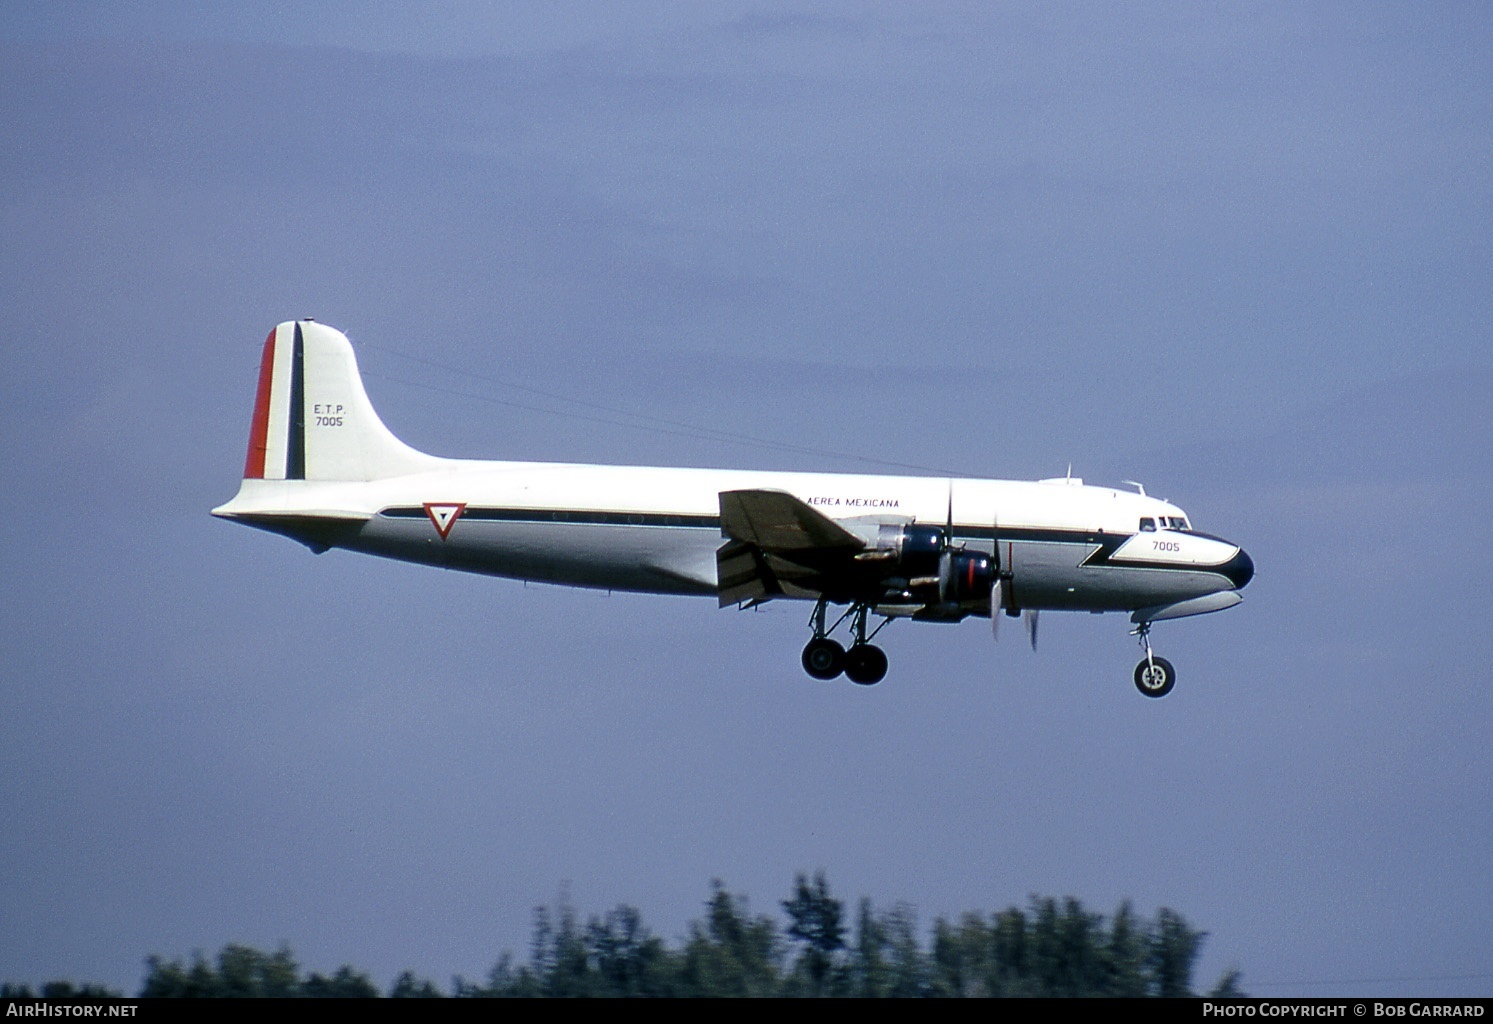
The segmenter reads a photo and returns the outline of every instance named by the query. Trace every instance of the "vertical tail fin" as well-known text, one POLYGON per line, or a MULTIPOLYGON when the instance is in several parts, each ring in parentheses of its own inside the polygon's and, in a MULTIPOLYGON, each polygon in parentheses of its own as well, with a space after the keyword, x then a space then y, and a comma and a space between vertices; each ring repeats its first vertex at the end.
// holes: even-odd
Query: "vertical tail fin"
POLYGON ((435 469, 444 461, 420 452, 399 441, 381 422, 364 389, 350 342, 340 331, 311 321, 288 321, 277 326, 265 341, 244 472, 244 479, 289 480, 367 481, 435 469))

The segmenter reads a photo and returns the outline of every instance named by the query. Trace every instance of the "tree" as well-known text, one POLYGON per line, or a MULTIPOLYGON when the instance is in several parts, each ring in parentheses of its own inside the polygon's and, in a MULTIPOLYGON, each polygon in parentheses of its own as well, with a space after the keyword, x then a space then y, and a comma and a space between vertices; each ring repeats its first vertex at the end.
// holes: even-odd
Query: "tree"
POLYGON ((1169 909, 1163 907, 1158 913, 1151 938, 1149 964, 1153 986, 1153 994, 1164 998, 1191 997, 1191 973, 1206 933, 1191 929, 1182 917, 1169 909))
POLYGON ((314 973, 303 981, 290 950, 284 946, 271 955, 241 944, 228 944, 219 952, 215 967, 200 952, 194 954, 191 967, 153 955, 147 959, 147 972, 140 994, 141 998, 198 998, 373 997, 379 994, 367 977, 348 966, 342 967, 330 978, 314 973))
MULTIPOLYGON (((954 923, 936 919, 927 953, 919 942, 915 912, 904 903, 880 915, 868 897, 858 901, 853 946, 848 947, 843 903, 832 896, 823 871, 810 878, 798 873, 790 899, 781 902, 795 956, 787 970, 784 938, 772 916, 752 914, 745 896, 731 894, 720 880, 713 880, 702 918, 688 924, 688 938, 677 952, 649 931, 635 907, 622 905, 583 924, 564 896, 556 907, 536 907, 530 961, 520 967, 504 952, 482 986, 454 977, 451 991, 456 997, 635 996, 740 997, 744 996, 973 997, 1004 996, 1191 996, 1192 971, 1206 935, 1165 907, 1151 921, 1136 915, 1129 902, 1122 903, 1108 922, 1073 898, 1031 897, 1025 909, 1013 906, 994 913, 966 912, 954 923)), ((380 994, 366 975, 346 965, 330 976, 313 973, 303 978, 288 947, 269 954, 245 945, 228 944, 211 960, 196 952, 189 963, 149 956, 141 997, 372 997, 380 994)), ((441 997, 438 987, 405 970, 388 990, 391 998, 441 997)), ((105 989, 55 980, 42 987, 43 998, 107 997, 105 989)), ((1239 969, 1232 968, 1219 979, 1211 995, 1241 997, 1239 969)), ((30 986, 5 983, 0 996, 16 999, 33 998, 30 986)))
POLYGON ((379 995, 378 990, 366 975, 353 969, 350 965, 344 965, 338 969, 332 977, 328 978, 313 972, 301 986, 301 996, 315 998, 373 998, 379 995))
POLYGON ((779 994, 780 980, 779 973, 780 943, 775 922, 767 916, 751 917, 747 898, 730 894, 718 878, 712 881, 712 894, 706 905, 707 913, 705 923, 694 922, 679 965, 680 994, 706 998, 729 997, 765 997, 779 994))
POLYGON ((858 906, 855 944, 851 966, 852 994, 861 998, 875 998, 883 996, 890 987, 891 971, 886 955, 889 944, 888 930, 882 921, 874 915, 870 899, 863 897, 858 906))
POLYGON ((389 992, 389 998, 439 998, 443 995, 431 981, 417 978, 411 971, 406 970, 399 975, 389 992))
POLYGON ((808 977, 809 994, 817 996, 831 994, 832 975, 838 963, 836 955, 844 946, 844 930, 841 923, 843 908, 841 902, 831 897, 825 873, 820 870, 811 884, 803 874, 796 875, 794 897, 782 904, 791 921, 787 935, 804 943, 804 948, 794 971, 808 977))
POLYGON ((669 994, 672 987, 670 958, 661 941, 652 935, 642 923, 639 910, 622 904, 601 920, 592 919, 587 928, 587 945, 605 995, 612 997, 664 996, 669 994))
POLYGON ((1143 923, 1137 921, 1128 899, 1116 911, 1110 929, 1104 959, 1108 978, 1106 995, 1123 998, 1141 997, 1147 994, 1146 968, 1149 951, 1143 923))
POLYGON ((996 994, 988 989, 987 980, 991 973, 988 955, 991 944, 988 931, 979 915, 966 912, 956 926, 939 917, 934 923, 932 949, 933 975, 933 995, 945 998, 985 997, 996 994))
POLYGON ((1242 972, 1237 968, 1231 966, 1207 994, 1210 999, 1243 998, 1245 994, 1240 987, 1239 983, 1242 979, 1242 972))
POLYGON ((120 994, 104 986, 86 982, 79 987, 66 980, 56 980, 43 983, 38 996, 28 985, 7 983, 0 984, 0 1000, 30 1000, 39 998, 61 1000, 96 1000, 121 998, 120 994))
POLYGON ((1029 961, 1028 925, 1026 914, 1018 908, 1011 907, 994 915, 992 919, 991 940, 993 955, 993 975, 991 979, 991 994, 1005 996, 1029 996, 1035 994, 1035 989, 1028 983, 1029 961))
POLYGON ((886 937, 889 951, 890 986, 884 995, 894 998, 926 997, 932 993, 927 960, 918 943, 916 932, 916 913, 910 905, 899 903, 880 921, 886 937))
POLYGON ((273 954, 267 954, 246 945, 232 944, 223 947, 218 956, 217 982, 218 996, 230 998, 261 997, 281 998, 299 995, 299 970, 288 948, 282 947, 273 954))

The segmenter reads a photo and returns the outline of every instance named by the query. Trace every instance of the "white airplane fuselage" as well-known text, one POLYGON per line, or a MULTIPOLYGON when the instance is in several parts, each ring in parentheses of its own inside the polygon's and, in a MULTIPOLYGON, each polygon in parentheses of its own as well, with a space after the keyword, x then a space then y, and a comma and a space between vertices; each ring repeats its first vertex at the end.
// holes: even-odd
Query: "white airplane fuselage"
POLYGON ((1034 482, 678 468, 452 460, 440 470, 365 482, 245 480, 238 496, 214 514, 305 538, 314 548, 339 547, 397 559, 510 578, 612 590, 715 596, 718 590, 716 554, 722 543, 718 498, 721 491, 779 489, 853 528, 905 521, 942 526, 952 504, 954 539, 974 550, 993 552, 993 533, 1019 583, 1021 607, 1048 610, 1131 611, 1239 590, 1238 546, 1201 533, 1167 529, 1139 532, 1141 520, 1187 519, 1177 506, 1141 494, 1060 481, 1034 482), (461 507, 444 538, 425 506, 461 507))
POLYGON ((334 547, 453 569, 564 585, 650 593, 713 596, 722 601, 798 598, 850 604, 884 616, 943 619, 1025 610, 1123 611, 1139 623, 1230 608, 1253 573, 1253 563, 1238 545, 1191 529, 1185 512, 1171 503, 1135 492, 1083 485, 1080 480, 1021 481, 439 459, 410 449, 388 432, 367 400, 349 343, 340 333, 311 321, 281 324, 266 341, 246 467, 239 493, 213 514, 295 538, 318 551, 334 547), (726 581, 728 550, 735 544, 748 581, 743 591, 726 581), (898 544, 929 546, 923 569, 898 544), (728 509, 730 495, 745 495, 745 512, 728 509), (968 571, 970 588, 949 576, 968 571), (986 589, 997 575, 1006 589, 986 589), (991 566, 966 556, 990 555, 991 566))

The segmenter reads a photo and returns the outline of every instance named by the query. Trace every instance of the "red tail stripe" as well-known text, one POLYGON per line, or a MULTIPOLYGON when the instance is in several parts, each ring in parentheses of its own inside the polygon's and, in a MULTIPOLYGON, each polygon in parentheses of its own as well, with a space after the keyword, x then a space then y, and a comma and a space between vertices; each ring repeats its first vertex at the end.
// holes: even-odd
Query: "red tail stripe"
POLYGON ((276 331, 272 330, 267 337, 263 350, 259 379, 244 472, 244 479, 263 479, 267 454, 267 436, 271 387, 274 364, 274 346, 276 331))

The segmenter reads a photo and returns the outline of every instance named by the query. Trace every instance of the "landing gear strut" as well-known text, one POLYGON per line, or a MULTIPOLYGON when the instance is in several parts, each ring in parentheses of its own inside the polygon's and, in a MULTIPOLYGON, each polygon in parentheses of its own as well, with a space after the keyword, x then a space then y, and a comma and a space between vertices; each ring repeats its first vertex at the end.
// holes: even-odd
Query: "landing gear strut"
POLYGON ((1134 681, 1138 690, 1147 697, 1156 698, 1164 697, 1171 692, 1176 682, 1176 673, 1170 662, 1163 658, 1153 654, 1149 640, 1150 622, 1141 622, 1132 634, 1138 636, 1141 644, 1145 651, 1145 657, 1137 664, 1134 674, 1134 681))
POLYGON ((809 621, 814 635, 803 650, 802 663, 806 673, 817 679, 832 679, 843 673, 852 681, 861 685, 872 685, 884 678, 889 667, 884 651, 868 642, 885 626, 887 619, 867 636, 868 607, 862 603, 855 603, 832 625, 826 628, 827 599, 819 598, 809 621), (852 645, 848 651, 828 635, 847 619, 851 619, 852 645))

